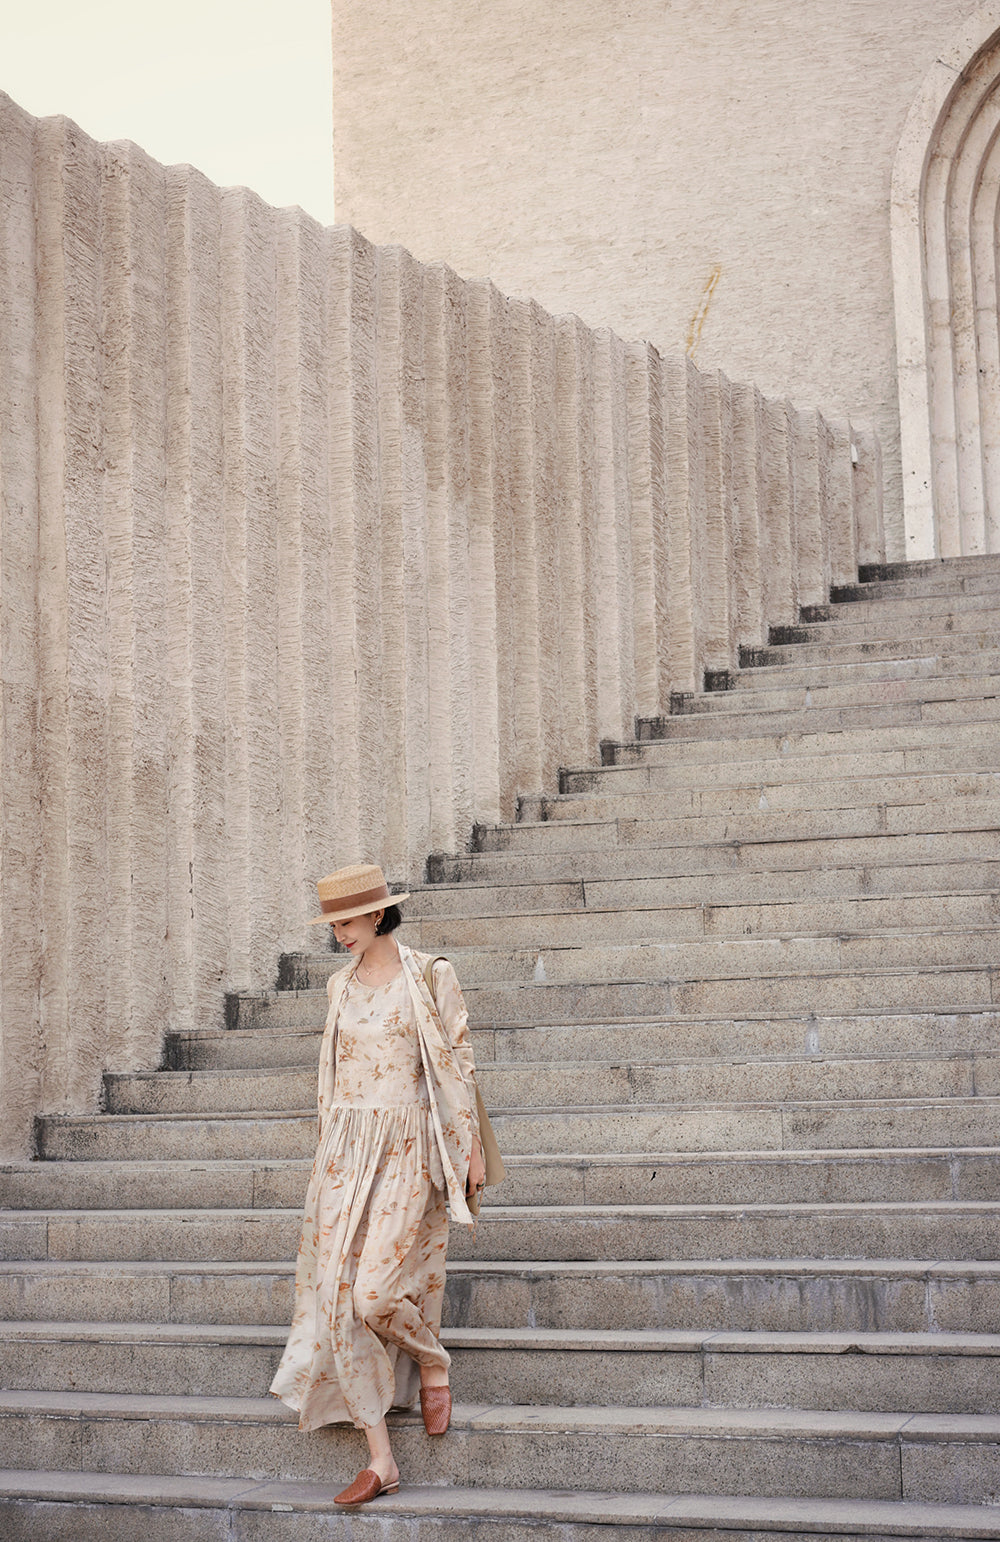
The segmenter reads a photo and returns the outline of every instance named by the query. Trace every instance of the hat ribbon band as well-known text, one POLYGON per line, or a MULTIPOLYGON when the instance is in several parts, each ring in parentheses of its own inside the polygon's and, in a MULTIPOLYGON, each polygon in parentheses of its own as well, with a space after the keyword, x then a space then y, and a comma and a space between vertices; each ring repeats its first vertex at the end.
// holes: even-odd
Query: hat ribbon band
POLYGON ((372 889, 330 899, 324 899, 320 901, 321 909, 324 914, 333 914, 378 900, 387 900, 391 898, 387 885, 383 884, 372 889))

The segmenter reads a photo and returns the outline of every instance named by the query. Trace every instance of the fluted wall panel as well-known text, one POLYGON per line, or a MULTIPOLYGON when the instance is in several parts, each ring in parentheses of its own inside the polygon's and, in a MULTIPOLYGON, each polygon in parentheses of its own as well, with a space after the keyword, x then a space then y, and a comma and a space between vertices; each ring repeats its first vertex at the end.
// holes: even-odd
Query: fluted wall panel
POLYGON ((562 317, 342 228, 322 229, 298 210, 272 210, 245 189, 218 190, 190 167, 161 168, 133 145, 96 145, 65 119, 36 122, 0 98, 0 391, 0 772, 0 1062, 5 1152, 28 1151, 34 1113, 96 1107, 102 1072, 157 1064, 165 1030, 219 1021, 225 990, 270 985, 279 950, 303 945, 317 877, 337 864, 372 856, 400 883, 420 880, 429 852, 464 848, 477 824, 513 818, 518 795, 555 787, 559 767, 593 761, 601 740, 631 735, 636 715, 657 715, 766 635, 882 549, 877 443, 677 359, 562 317))
POLYGON ((766 625, 765 586, 762 533, 767 494, 764 466, 765 424, 764 402, 760 392, 752 385, 734 384, 733 389, 732 455, 734 536, 733 574, 735 614, 734 627, 738 643, 750 647, 760 646, 765 640, 766 625))
POLYGON ((692 379, 698 396, 698 516, 692 519, 694 542, 694 588, 698 598, 694 612, 701 622, 695 643, 697 664, 710 671, 724 671, 735 666, 738 645, 735 630, 734 597, 735 498, 733 494, 731 382, 719 374, 699 374, 692 379))
POLYGON ((585 764, 600 736, 597 694, 597 639, 601 620, 595 606, 589 603, 597 577, 597 548, 594 516, 594 426, 592 376, 587 331, 576 317, 563 317, 556 322, 557 380, 557 424, 556 461, 559 492, 558 531, 561 558, 558 624, 559 696, 565 731, 558 746, 562 765, 585 764))
POLYGON ((14 1089, 1 1110, 6 1144, 13 1150, 25 1149, 31 1137, 31 1116, 41 1099, 44 1054, 42 1033, 43 887, 49 873, 42 842, 40 708, 42 680, 41 619, 37 599, 41 573, 41 535, 38 518, 40 461, 36 400, 40 321, 36 307, 38 260, 42 234, 37 227, 36 125, 0 96, 0 205, 6 213, 0 224, 0 616, 0 1056, 0 1089, 14 1089))
POLYGON ((229 929, 224 843, 226 839, 226 733, 224 570, 225 543, 223 462, 222 321, 218 300, 221 254, 221 207, 216 188, 191 168, 172 168, 168 174, 165 279, 167 358, 165 482, 168 632, 166 650, 170 705, 167 850, 171 949, 167 983, 171 1021, 193 1027, 212 1010, 220 984, 219 960, 227 957, 229 929))
POLYGON ((800 604, 797 565, 795 482, 796 469, 793 413, 787 401, 768 400, 764 407, 764 432, 761 449, 761 459, 764 470, 764 503, 761 521, 761 550, 764 555, 763 616, 769 624, 788 624, 796 618, 800 604))
POLYGON ((851 432, 851 454, 852 462, 850 484, 854 515, 854 536, 860 565, 875 564, 885 560, 886 540, 881 492, 882 484, 882 455, 880 442, 876 434, 869 430, 855 428, 851 432))

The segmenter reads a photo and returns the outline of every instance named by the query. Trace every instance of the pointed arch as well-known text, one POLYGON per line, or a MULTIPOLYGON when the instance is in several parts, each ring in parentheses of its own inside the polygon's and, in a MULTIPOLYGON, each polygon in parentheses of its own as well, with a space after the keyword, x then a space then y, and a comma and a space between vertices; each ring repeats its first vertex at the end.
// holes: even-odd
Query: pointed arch
POLYGON ((990 0, 966 20, 928 73, 907 117, 893 169, 891 225, 903 474, 906 557, 910 559, 1000 551, 1000 336, 997 259, 1000 230, 1000 0, 990 0))

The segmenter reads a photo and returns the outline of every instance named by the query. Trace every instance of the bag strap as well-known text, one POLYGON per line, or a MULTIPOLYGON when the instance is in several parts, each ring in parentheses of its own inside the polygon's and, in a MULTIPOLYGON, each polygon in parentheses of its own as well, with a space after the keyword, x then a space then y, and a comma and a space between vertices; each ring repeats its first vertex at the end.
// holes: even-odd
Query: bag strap
POLYGON ((433 957, 429 958, 422 971, 423 977, 432 997, 437 1005, 433 985, 433 973, 434 965, 440 961, 446 962, 447 961, 444 955, 438 955, 433 957))

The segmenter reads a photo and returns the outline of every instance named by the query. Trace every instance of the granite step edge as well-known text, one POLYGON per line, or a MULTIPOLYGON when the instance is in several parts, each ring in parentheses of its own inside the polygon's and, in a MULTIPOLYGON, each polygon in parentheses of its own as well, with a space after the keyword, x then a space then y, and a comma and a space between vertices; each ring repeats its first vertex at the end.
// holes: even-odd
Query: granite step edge
MULTIPOLYGON (((501 1529, 523 1519, 535 1535, 545 1536, 544 1527, 661 1527, 666 1535, 681 1528, 710 1532, 752 1529, 756 1542, 802 1534, 830 1537, 908 1538, 923 1542, 954 1538, 995 1542, 1000 1538, 1000 1510, 978 1505, 923 1504, 903 1501, 746 1498, 706 1495, 484 1488, 476 1489, 411 1484, 403 1481, 398 1495, 385 1496, 351 1518, 351 1533, 381 1535, 385 1518, 466 1520, 478 1530, 495 1522, 501 1529)), ((259 1483, 243 1478, 210 1478, 76 1471, 0 1470, 0 1507, 10 1503, 113 1507, 117 1518, 131 1510, 170 1509, 264 1512, 279 1517, 313 1514, 328 1517, 338 1484, 276 1479, 259 1483)), ((144 1517, 143 1535, 147 1535, 148 1515, 144 1517)))

